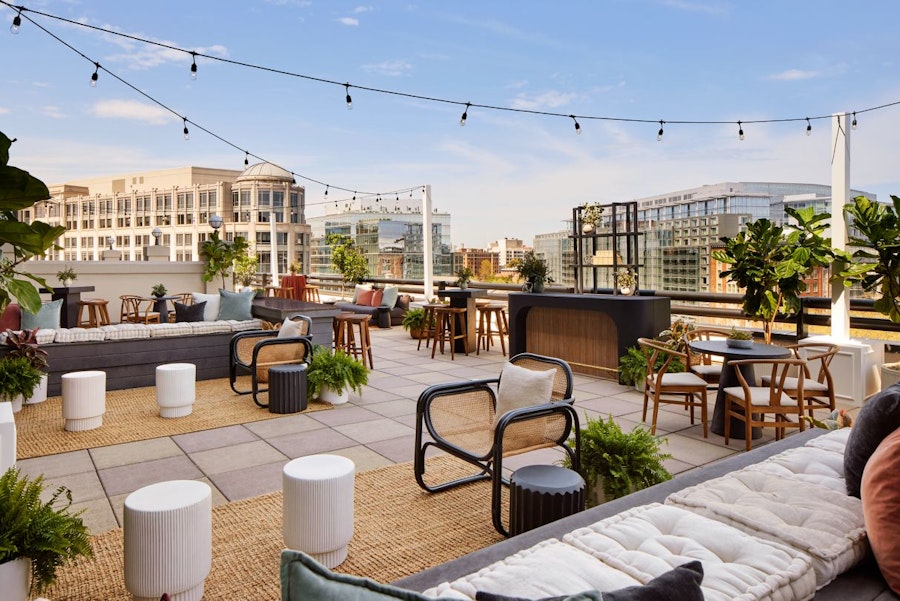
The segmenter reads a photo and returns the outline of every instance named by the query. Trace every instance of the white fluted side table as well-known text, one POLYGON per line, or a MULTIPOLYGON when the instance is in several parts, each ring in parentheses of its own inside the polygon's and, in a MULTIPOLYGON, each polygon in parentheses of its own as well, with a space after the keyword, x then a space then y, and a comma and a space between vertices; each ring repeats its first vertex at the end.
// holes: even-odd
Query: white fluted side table
POLYGON ((106 373, 102 371, 78 371, 61 375, 62 412, 65 423, 65 431, 85 431, 100 427, 105 409, 106 379, 106 373))
POLYGON ((305 552, 327 567, 333 568, 341 564, 347 557, 349 543, 353 534, 354 506, 354 486, 355 464, 349 459, 336 455, 320 454, 302 457, 288 462, 283 469, 283 535, 286 548, 305 552))
POLYGON ((132 493, 126 498, 124 508, 124 565, 126 589, 132 594, 135 601, 157 601, 164 593, 168 593, 172 601, 199 601, 203 595, 205 579, 211 569, 211 489, 206 483, 190 480, 176 480, 162 482, 144 487, 132 493))
POLYGON ((160 416, 164 418, 174 418, 186 416, 191 414, 195 397, 196 365, 191 363, 171 363, 157 366, 155 372, 156 398, 159 409, 160 416))

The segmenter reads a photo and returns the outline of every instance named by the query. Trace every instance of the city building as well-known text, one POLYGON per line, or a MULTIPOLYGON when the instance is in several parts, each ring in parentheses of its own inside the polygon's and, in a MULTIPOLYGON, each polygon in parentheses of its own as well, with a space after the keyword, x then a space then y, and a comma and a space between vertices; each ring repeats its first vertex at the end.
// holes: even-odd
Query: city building
POLYGON ((488 244, 488 250, 498 254, 499 266, 502 268, 506 267, 512 259, 520 259, 524 257, 524 254, 532 249, 524 244, 521 239, 509 238, 504 238, 488 244))
POLYGON ((248 240, 260 260, 259 272, 269 273, 272 253, 277 257, 278 271, 284 274, 293 260, 309 266, 309 227, 305 222, 305 193, 303 187, 297 185, 289 172, 268 163, 258 163, 242 171, 196 167, 188 167, 85 179, 49 186, 51 199, 20 212, 20 219, 27 221, 34 219, 66 227, 67 231, 58 242, 61 250, 48 252, 44 258, 49 260, 78 261, 100 260, 101 250, 112 248, 121 252, 123 260, 139 261, 145 259, 145 249, 151 245, 169 248, 169 259, 173 261, 199 261, 199 246, 213 231, 208 219, 214 215, 222 216, 221 236, 229 240, 241 235, 248 240))
POLYGON ((469 267, 475 275, 475 280, 485 280, 499 274, 499 255, 486 249, 475 249, 462 247, 457 249, 453 253, 453 273, 464 267, 469 267))
POLYGON ((547 261, 549 274, 553 279, 553 284, 569 287, 574 287, 575 281, 575 274, 574 247, 570 230, 559 231, 535 235, 533 242, 534 253, 547 261))

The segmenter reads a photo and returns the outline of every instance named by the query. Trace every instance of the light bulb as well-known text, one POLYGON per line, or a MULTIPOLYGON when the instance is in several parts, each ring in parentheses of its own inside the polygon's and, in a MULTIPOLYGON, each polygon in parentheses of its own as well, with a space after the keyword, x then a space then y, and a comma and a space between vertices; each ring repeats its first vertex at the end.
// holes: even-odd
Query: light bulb
POLYGON ((570 115, 570 118, 572 118, 574 122, 574 128, 577 135, 579 135, 583 132, 581 132, 581 127, 574 115, 570 115))
POLYGON ((244 165, 247 166, 249 165, 249 152, 247 151, 245 151, 245 158, 244 165))
POLYGON ((657 141, 661 141, 663 137, 664 131, 663 127, 664 123, 665 122, 661 120, 659 123, 660 123, 660 127, 658 131, 657 137, 657 141))
POLYGON ((744 132, 742 128, 742 124, 740 120, 737 123, 739 127, 739 133, 738 131, 739 136, 739 140, 743 141, 744 139, 744 132))
POLYGON ((856 114, 855 110, 852 115, 853 115, 853 117, 851 127, 854 130, 858 129, 857 128, 857 123, 856 114))
POLYGON ((346 94, 345 99, 347 106, 348 110, 352 110, 352 99, 350 94, 349 93, 349 84, 344 84, 345 86, 346 94))
POLYGON ((99 63, 95 63, 95 70, 93 73, 91 77, 90 84, 91 87, 96 87, 98 80, 99 63))
POLYGON ((811 124, 809 118, 806 118, 807 122, 806 135, 810 137, 812 129, 811 124))
POLYGON ((190 139, 189 132, 186 122, 186 117, 184 120, 183 136, 186 141, 190 139))
POLYGON ((192 80, 197 80, 197 74, 196 53, 192 51, 192 64, 190 68, 190 76, 192 80))
POLYGON ((466 104, 466 108, 462 114, 460 120, 460 126, 465 126, 467 119, 467 111, 471 104, 467 102, 466 104))
POLYGON ((14 18, 10 27, 10 33, 14 34, 18 34, 21 23, 21 8, 18 14, 14 18))

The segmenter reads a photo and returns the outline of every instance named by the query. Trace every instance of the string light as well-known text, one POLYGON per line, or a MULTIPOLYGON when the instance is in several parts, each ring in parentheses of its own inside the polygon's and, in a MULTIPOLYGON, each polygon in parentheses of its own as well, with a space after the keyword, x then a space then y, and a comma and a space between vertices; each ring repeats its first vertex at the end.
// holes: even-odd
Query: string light
POLYGON ((743 141, 744 139, 744 132, 742 128, 742 122, 737 120, 737 124, 739 128, 738 134, 739 136, 739 140, 743 141))
POLYGON ((466 125, 467 117, 467 113, 468 109, 471 105, 471 103, 467 102, 464 111, 461 116, 460 121, 460 126, 464 126, 466 125))
POLYGON ((24 7, 18 7, 18 12, 14 18, 11 25, 9 30, 11 34, 18 34, 21 23, 21 13, 24 7))
POLYGON ((326 185, 326 190, 325 188, 324 197, 326 201, 328 196, 329 187, 330 186, 326 185))
POLYGON ((857 122, 856 113, 855 110, 852 114, 853 117, 851 126, 852 130, 856 130, 857 128, 857 122))
POLYGON ((352 110, 352 99, 350 94, 349 91, 350 84, 349 83, 345 83, 344 85, 346 94, 345 99, 348 110, 352 110))
POLYGON ((98 74, 100 66, 99 63, 95 62, 95 70, 92 75, 91 77, 90 84, 91 87, 96 87, 98 79, 98 74))
POLYGON ((663 127, 665 122, 662 120, 659 121, 660 127, 657 136, 657 141, 661 141, 663 137, 664 133, 664 127, 663 127))
POLYGON ((812 129, 810 121, 811 120, 807 117, 806 119, 807 123, 806 131, 806 135, 809 136, 811 135, 812 129))
POLYGON ((569 116, 574 122, 574 128, 577 135, 581 135, 581 127, 576 118, 575 115, 569 115, 569 116))
POLYGON ((187 120, 185 116, 183 119, 184 124, 183 133, 184 140, 186 141, 190 139, 189 132, 187 125, 187 120))
POLYGON ((245 151, 245 158, 244 163, 245 167, 248 166, 249 166, 249 152, 247 151, 245 151))
POLYGON ((197 76, 196 51, 191 51, 192 59, 192 64, 190 68, 190 76, 192 80, 197 80, 197 76))

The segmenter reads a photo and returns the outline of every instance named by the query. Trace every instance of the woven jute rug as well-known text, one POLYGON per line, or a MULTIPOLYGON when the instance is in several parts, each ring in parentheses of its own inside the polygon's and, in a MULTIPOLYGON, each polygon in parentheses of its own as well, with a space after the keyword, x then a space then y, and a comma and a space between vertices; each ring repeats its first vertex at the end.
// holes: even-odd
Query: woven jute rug
MULTIPOLYGON (((435 494, 425 493, 415 482, 412 464, 397 464, 356 475, 354 533, 347 560, 334 571, 367 577, 387 583, 487 546, 504 539, 493 528, 491 520, 491 494, 489 482, 478 482, 435 494)), ((277 492, 214 507, 212 511, 213 543, 212 569, 205 583, 204 599, 280 600, 279 561, 283 547, 282 524, 282 494, 277 492)), ((92 601, 131 600, 124 586, 123 530, 117 529, 92 537, 95 559, 78 561, 59 569, 57 586, 45 596, 54 601, 92 601)), ((429 460, 428 474, 437 478, 461 476, 459 461, 442 457, 429 460)))
MULTIPOLYGON (((42 403, 24 406, 15 416, 17 432, 17 458, 23 459, 199 431, 281 417, 257 406, 250 395, 238 395, 231 390, 227 379, 196 381, 196 398, 191 415, 178 418, 160 418, 156 399, 156 388, 148 387, 106 392, 106 410, 101 428, 80 432, 68 432, 64 430, 61 396, 51 397, 42 403)), ((331 404, 312 401, 308 403, 307 412, 333 408, 331 404)), ((248 378, 238 383, 248 390, 250 384, 248 378)), ((265 403, 267 394, 260 397, 265 403)))

